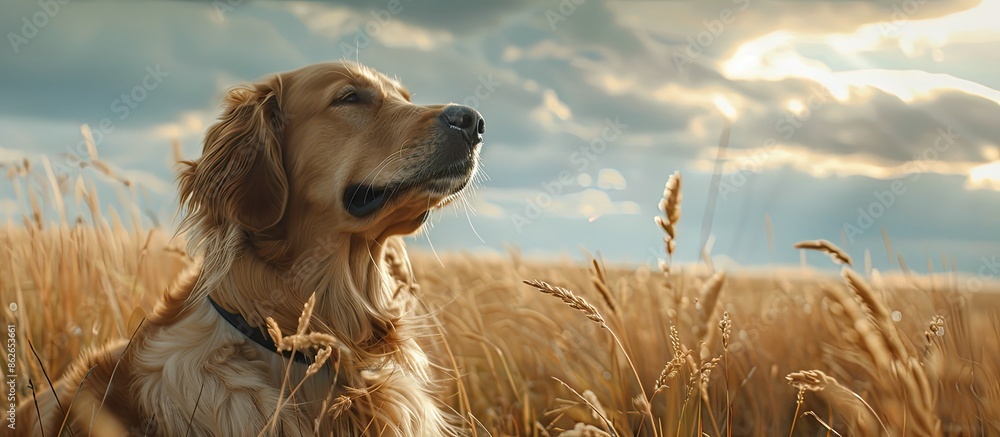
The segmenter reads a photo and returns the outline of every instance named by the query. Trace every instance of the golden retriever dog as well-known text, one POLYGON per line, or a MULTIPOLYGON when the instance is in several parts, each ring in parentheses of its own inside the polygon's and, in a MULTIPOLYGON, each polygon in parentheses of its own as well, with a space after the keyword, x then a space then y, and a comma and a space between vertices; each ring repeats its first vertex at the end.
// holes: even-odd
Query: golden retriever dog
POLYGON ((280 74, 228 92, 220 120, 208 129, 201 158, 182 164, 179 182, 190 253, 201 261, 166 292, 132 336, 83 355, 52 388, 37 388, 35 398, 21 402, 19 429, 27 435, 63 435, 250 436, 358 435, 437 436, 456 434, 453 424, 434 398, 428 359, 416 340, 423 321, 412 313, 415 299, 409 289, 409 263, 400 237, 418 231, 431 210, 447 203, 469 184, 477 169, 485 125, 482 116, 472 108, 455 104, 422 106, 411 103, 408 91, 400 83, 364 66, 348 63, 323 63, 280 74))

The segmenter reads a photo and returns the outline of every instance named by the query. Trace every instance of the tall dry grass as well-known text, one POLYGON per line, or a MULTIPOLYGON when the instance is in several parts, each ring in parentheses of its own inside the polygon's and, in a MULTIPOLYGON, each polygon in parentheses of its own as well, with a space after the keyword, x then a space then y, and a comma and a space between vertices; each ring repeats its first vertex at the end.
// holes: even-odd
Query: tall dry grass
MULTIPOLYGON (((845 266, 841 278, 799 269, 751 273, 713 271, 710 266, 680 266, 667 259, 656 272, 644 267, 616 266, 593 260, 583 265, 525 260, 514 248, 506 257, 412 254, 425 310, 438 324, 424 343, 440 369, 443 398, 464 422, 469 435, 596 436, 656 435, 1000 435, 1000 293, 962 291, 954 273, 925 277, 874 272, 868 277, 845 266)), ((26 162, 6 166, 9 180, 30 206, 21 221, 8 223, 0 233, 0 293, 4 321, 17 327, 18 396, 30 399, 29 378, 38 391, 58 375, 82 349, 126 333, 190 259, 167 230, 141 228, 135 208, 120 213, 105 208, 89 180, 59 181, 43 163, 39 169, 26 162), (66 217, 63 188, 71 186, 74 204, 90 212, 84 220, 66 217), (44 214, 43 203, 57 212, 44 214)), ((689 241, 675 231, 680 215, 680 175, 668 181, 658 225, 664 230, 667 254, 689 241)), ((824 251, 843 264, 851 264, 850 257, 827 241, 805 242, 801 247, 824 251)), ((350 407, 350 399, 331 399, 331 409, 350 407)), ((136 188, 122 181, 123 199, 136 188)))

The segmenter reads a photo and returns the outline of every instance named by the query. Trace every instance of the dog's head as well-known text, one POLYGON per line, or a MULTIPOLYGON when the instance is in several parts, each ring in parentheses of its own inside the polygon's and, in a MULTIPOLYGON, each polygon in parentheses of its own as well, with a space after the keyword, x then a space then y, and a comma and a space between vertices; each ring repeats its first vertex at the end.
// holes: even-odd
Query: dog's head
POLYGON ((476 171, 485 125, 483 118, 474 108, 458 105, 416 105, 411 102, 409 92, 396 81, 366 67, 348 63, 324 63, 273 76, 255 84, 231 90, 226 97, 224 115, 207 132, 202 158, 189 164, 180 176, 181 196, 190 216, 196 217, 202 226, 238 225, 250 235, 284 235, 294 229, 306 229, 308 235, 346 233, 376 240, 417 231, 430 210, 447 202, 470 182, 476 171))

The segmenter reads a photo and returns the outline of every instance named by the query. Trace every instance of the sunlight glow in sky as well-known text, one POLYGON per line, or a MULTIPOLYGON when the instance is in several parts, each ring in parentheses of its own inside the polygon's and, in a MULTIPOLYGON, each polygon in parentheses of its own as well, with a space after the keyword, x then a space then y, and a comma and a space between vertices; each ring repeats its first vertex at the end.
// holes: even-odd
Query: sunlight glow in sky
MULTIPOLYGON (((729 58, 721 61, 720 70, 730 80, 756 80, 779 81, 791 78, 807 79, 820 84, 840 102, 863 98, 867 94, 864 88, 874 88, 895 96, 907 103, 932 100, 947 91, 958 91, 1000 103, 1000 91, 976 82, 946 74, 938 74, 917 70, 881 69, 858 65, 854 69, 835 71, 827 64, 802 54, 800 48, 807 45, 824 44, 851 60, 894 42, 909 57, 918 56, 924 49, 938 51, 948 43, 1000 40, 1000 29, 996 21, 1000 14, 1000 0, 984 0, 981 4, 970 9, 935 18, 908 21, 903 17, 896 17, 891 21, 862 25, 853 33, 819 36, 803 33, 776 31, 741 44, 729 58)), ((791 164, 818 176, 852 174, 878 178, 898 177, 907 171, 878 164, 815 154, 807 150, 784 149, 774 154, 771 165, 791 164)), ((968 175, 967 188, 984 189, 998 189, 1000 185, 1000 162, 979 165, 971 162, 962 164, 930 163, 930 171, 968 175)), ((723 95, 713 96, 716 106, 729 117, 733 119, 733 111, 723 95)), ((794 113, 801 114, 807 109, 801 100, 791 98, 785 106, 794 113)))

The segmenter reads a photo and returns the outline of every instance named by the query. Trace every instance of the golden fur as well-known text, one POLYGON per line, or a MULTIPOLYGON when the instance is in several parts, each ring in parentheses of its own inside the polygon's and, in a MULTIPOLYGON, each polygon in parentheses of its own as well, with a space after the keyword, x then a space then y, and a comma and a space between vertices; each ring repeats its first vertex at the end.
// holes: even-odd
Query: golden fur
POLYGON ((414 338, 421 332, 414 322, 405 249, 399 236, 418 231, 429 210, 447 202, 468 183, 476 170, 483 123, 475 111, 464 107, 463 130, 445 118, 446 105, 422 106, 411 104, 408 92, 395 81, 360 65, 328 62, 281 74, 228 92, 220 121, 208 130, 201 159, 183 163, 179 180, 181 201, 187 212, 182 228, 189 230, 190 252, 200 257, 199 263, 166 292, 130 341, 121 340, 83 355, 51 389, 37 389, 37 399, 21 403, 19 417, 28 418, 30 435, 54 435, 64 425, 76 435, 157 435, 167 436, 280 435, 366 435, 437 436, 455 433, 432 396, 428 360, 414 338), (209 305, 208 296, 231 312, 239 312, 251 325, 262 327, 270 316, 285 334, 295 333, 303 305, 314 292, 316 296, 309 331, 331 334, 342 348, 278 410, 279 399, 306 377, 307 366, 260 347, 227 322, 209 305), (360 215, 348 211, 352 183, 366 188, 360 191, 390 193, 374 212, 360 215))

